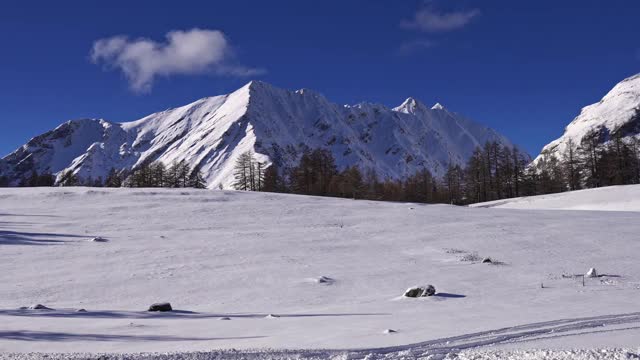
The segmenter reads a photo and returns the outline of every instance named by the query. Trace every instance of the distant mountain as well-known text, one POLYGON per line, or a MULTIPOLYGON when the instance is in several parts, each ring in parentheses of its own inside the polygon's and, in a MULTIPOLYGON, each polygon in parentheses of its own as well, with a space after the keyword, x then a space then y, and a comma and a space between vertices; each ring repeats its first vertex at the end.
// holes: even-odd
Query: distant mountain
POLYGON ((263 82, 253 81, 231 94, 205 98, 185 106, 156 113, 132 122, 114 123, 100 119, 86 119, 69 121, 46 133, 34 138, 0 161, 0 173, 8 177, 14 185, 34 170, 59 174, 69 169, 82 178, 105 178, 110 169, 132 169, 146 162, 158 160, 167 163, 184 160, 192 166, 199 165, 210 188, 221 185, 228 189, 232 185, 234 163, 240 154, 253 149, 258 160, 286 167, 296 163, 305 148, 329 148, 340 167, 354 165, 375 170, 380 178, 399 179, 425 167, 438 176, 443 175, 449 163, 463 165, 476 147, 488 141, 496 141, 507 147, 515 147, 509 140, 495 131, 448 110, 438 103, 430 108, 411 97, 393 110, 377 104, 363 103, 352 106, 342 106, 330 102, 320 94, 306 89, 295 91, 280 89, 263 82))
POLYGON ((617 136, 624 138, 640 138, 640 73, 622 81, 616 85, 597 103, 584 107, 579 114, 566 128, 562 136, 545 146, 538 157, 534 160, 534 164, 539 162, 544 156, 553 155, 560 159, 567 149, 569 142, 573 142, 574 146, 579 146, 586 137, 595 137, 599 143, 605 143, 617 136))

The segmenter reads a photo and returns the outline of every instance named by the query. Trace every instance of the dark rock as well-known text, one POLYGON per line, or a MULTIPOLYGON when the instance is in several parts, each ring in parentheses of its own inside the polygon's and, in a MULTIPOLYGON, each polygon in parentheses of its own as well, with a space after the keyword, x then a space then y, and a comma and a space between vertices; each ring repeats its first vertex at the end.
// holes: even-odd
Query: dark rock
POLYGON ((153 304, 149 307, 148 311, 153 312, 168 312, 173 310, 171 304, 167 302, 165 303, 157 303, 153 304))
POLYGON ((425 285, 427 286, 423 286, 413 287, 406 290, 403 296, 405 297, 409 297, 413 298, 422 297, 432 296, 435 295, 436 291, 434 286, 432 285, 425 285))
POLYGON ((41 304, 35 304, 30 306, 29 305, 28 309, 33 310, 54 310, 41 304))
POLYGON ((482 261, 482 263, 491 263, 493 262, 491 258, 487 257, 488 258, 484 258, 482 261))

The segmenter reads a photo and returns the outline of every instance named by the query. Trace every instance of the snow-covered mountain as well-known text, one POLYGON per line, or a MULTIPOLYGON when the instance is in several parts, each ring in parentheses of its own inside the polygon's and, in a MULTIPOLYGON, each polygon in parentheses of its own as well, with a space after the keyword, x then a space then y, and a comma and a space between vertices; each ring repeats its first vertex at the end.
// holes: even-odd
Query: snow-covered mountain
POLYGON ((600 142, 605 143, 615 136, 619 135, 624 138, 634 137, 640 139, 640 74, 636 74, 620 82, 597 103, 584 107, 576 118, 566 127, 563 135, 544 147, 540 155, 534 160, 534 164, 546 155, 553 155, 559 158, 564 154, 570 141, 577 147, 585 137, 592 134, 598 138, 600 142))
POLYGON ((514 146, 509 140, 495 131, 448 110, 439 104, 430 108, 411 97, 393 110, 377 104, 363 103, 352 106, 342 106, 330 102, 320 94, 306 89, 295 91, 280 89, 263 82, 253 81, 231 94, 205 98, 185 106, 156 113, 132 122, 115 123, 100 119, 70 120, 55 129, 33 139, 0 161, 0 171, 14 183, 34 170, 59 174, 69 169, 83 178, 105 177, 111 168, 132 169, 145 162, 157 160, 167 163, 184 160, 192 166, 200 166, 210 189, 221 185, 228 189, 233 181, 233 168, 238 155, 253 149, 258 160, 286 167, 296 163, 305 148, 330 148, 340 167, 357 164, 362 168, 374 169, 381 178, 401 178, 425 167, 439 176, 445 172, 448 164, 464 164, 475 148, 489 141, 497 141, 507 147, 514 146))

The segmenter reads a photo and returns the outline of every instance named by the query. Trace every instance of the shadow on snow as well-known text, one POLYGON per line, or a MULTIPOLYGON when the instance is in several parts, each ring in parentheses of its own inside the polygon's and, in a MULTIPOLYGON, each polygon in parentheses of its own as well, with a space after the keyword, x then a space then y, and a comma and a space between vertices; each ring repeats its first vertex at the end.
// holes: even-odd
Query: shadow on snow
POLYGON ((137 341, 202 341, 225 340, 235 340, 263 338, 264 336, 230 337, 220 338, 177 337, 173 336, 147 335, 126 335, 104 334, 79 334, 59 332, 35 331, 0 331, 0 339, 16 341, 53 341, 57 342, 70 341, 118 341, 122 342, 137 341))

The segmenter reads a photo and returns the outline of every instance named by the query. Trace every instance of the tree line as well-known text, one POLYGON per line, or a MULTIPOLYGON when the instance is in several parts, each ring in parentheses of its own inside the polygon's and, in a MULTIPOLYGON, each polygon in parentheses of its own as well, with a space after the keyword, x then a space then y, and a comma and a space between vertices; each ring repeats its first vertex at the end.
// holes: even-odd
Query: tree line
POLYGON ((422 169, 402 180, 380 179, 374 171, 353 166, 339 170, 331 151, 324 149, 310 149, 304 152, 297 164, 289 168, 281 169, 275 164, 268 166, 253 159, 251 151, 242 155, 236 164, 234 189, 239 190, 277 192, 321 196, 326 196, 376 200, 433 203, 445 203, 462 205, 522 196, 538 195, 603 186, 633 184, 640 184, 640 139, 615 136, 605 144, 602 134, 594 132, 585 137, 581 144, 567 143, 566 150, 558 156, 543 153, 539 161, 534 165, 529 163, 528 157, 514 148, 504 146, 497 142, 488 142, 481 147, 476 148, 464 167, 457 165, 449 165, 443 177, 437 179, 428 169, 422 169))
MULTIPOLYGON (((241 154, 235 164, 233 188, 237 190, 275 192, 360 199, 432 203, 467 204, 523 196, 538 195, 613 185, 640 184, 640 138, 624 137, 619 133, 613 135, 599 131, 592 131, 578 144, 568 140, 564 150, 556 155, 544 152, 535 164, 529 164, 529 158, 514 148, 504 146, 497 142, 488 142, 481 147, 477 147, 464 166, 450 164, 442 177, 436 177, 427 169, 421 169, 403 179, 381 179, 374 170, 350 166, 340 171, 331 152, 325 149, 309 149, 304 152, 296 165, 284 168, 256 160, 253 151, 241 154)), ((70 171, 61 174, 57 180, 51 173, 39 174, 35 171, 21 180, 19 186, 75 186, 205 188, 206 183, 199 167, 192 168, 184 161, 177 161, 168 166, 161 162, 157 161, 139 165, 133 171, 112 169, 105 179, 83 179, 70 171)), ((9 186, 9 179, 0 175, 0 186, 9 186)))
MULTIPOLYGON (((55 176, 49 173, 38 174, 36 170, 32 171, 30 175, 22 179, 17 186, 24 187, 56 186, 77 186, 100 187, 155 187, 178 188, 206 188, 206 182, 199 167, 191 168, 184 160, 174 162, 168 167, 159 161, 142 164, 132 171, 111 169, 105 179, 101 177, 95 178, 82 178, 69 169, 61 174, 57 182, 55 176)), ((9 180, 5 177, 0 177, 0 187, 9 186, 9 180)))

